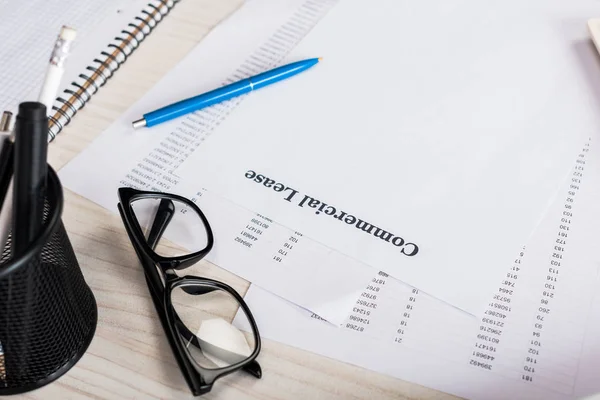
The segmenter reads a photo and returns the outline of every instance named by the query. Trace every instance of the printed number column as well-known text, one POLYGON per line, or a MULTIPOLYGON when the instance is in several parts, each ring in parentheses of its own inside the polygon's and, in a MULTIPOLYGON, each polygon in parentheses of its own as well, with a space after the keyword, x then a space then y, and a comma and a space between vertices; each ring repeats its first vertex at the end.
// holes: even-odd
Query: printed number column
POLYGON ((527 354, 522 365, 522 381, 546 387, 562 393, 571 393, 574 386, 577 369, 577 359, 583 338, 584 326, 574 322, 583 319, 573 316, 573 321, 567 321, 571 312, 565 312, 565 308, 579 308, 573 305, 580 303, 585 297, 583 286, 578 293, 568 290, 569 282, 578 275, 576 262, 565 263, 564 259, 569 241, 574 213, 573 206, 581 185, 584 174, 587 154, 589 150, 589 143, 587 143, 578 157, 564 202, 562 215, 557 227, 555 240, 546 267, 545 279, 536 307, 533 329, 528 340, 527 354))
POLYGON ((497 354, 501 341, 503 333, 512 311, 512 302, 515 300, 517 283, 522 268, 521 264, 525 251, 521 251, 518 258, 514 262, 488 306, 480 322, 478 333, 476 337, 475 345, 468 363, 475 367, 491 371, 496 369, 497 354))

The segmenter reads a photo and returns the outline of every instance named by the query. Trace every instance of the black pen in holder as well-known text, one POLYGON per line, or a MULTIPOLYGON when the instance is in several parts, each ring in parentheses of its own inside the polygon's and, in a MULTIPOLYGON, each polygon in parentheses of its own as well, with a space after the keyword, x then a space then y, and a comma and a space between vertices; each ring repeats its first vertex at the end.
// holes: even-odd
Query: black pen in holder
POLYGON ((48 384, 66 373, 84 354, 93 338, 97 322, 97 307, 95 299, 85 280, 62 222, 63 196, 61 184, 53 169, 48 166, 42 217, 37 234, 30 243, 15 254, 10 236, 0 259, 0 345, 0 396, 26 392, 48 384))
POLYGON ((48 119, 46 106, 38 102, 24 102, 19 105, 19 110, 15 124, 14 157, 14 164, 13 227, 12 231, 13 247, 13 255, 18 256, 22 251, 26 250, 33 239, 38 236, 42 223, 44 208, 44 200, 46 188, 47 170, 48 119))

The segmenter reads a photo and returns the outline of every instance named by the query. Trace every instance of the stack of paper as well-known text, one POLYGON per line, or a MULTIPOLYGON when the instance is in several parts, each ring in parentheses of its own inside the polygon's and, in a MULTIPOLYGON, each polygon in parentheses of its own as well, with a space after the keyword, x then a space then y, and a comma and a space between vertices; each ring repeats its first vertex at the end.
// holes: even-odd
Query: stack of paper
MULTIPOLYGON (((597 102, 589 74, 600 73, 584 24, 597 5, 591 0, 567 7, 559 1, 509 2, 491 5, 474 1, 421 3, 380 0, 375 8, 356 0, 290 0, 274 2, 258 0, 249 2, 208 36, 191 54, 60 173, 65 186, 115 211, 117 187, 124 185, 178 193, 194 199, 209 219, 217 239, 208 259, 254 283, 247 297, 264 336, 408 380, 471 398, 548 398, 587 394, 600 388, 586 376, 584 353, 600 345, 593 334, 600 324, 591 314, 598 267, 590 242, 598 195, 597 102), (323 62, 293 79, 141 132, 132 130, 131 121, 148 111, 287 62, 322 55, 323 62), (372 348, 371 353, 349 352, 348 348, 372 348), (194 88, 185 83, 204 77, 194 88), (98 163, 108 166, 98 174, 98 163)), ((169 238, 185 248, 188 238, 177 231, 169 238)))
MULTIPOLYGON (((600 192, 599 150, 596 142, 584 147, 566 185, 560 190, 558 198, 526 246, 505 269, 505 276, 490 293, 484 310, 476 319, 379 271, 366 287, 340 329, 316 316, 256 286, 252 286, 246 297, 264 337, 459 396, 474 399, 579 399, 600 391, 597 375, 600 346, 600 298, 597 294, 599 257, 594 251, 600 228, 597 222, 600 218, 598 203, 600 192)), ((238 324, 245 329, 244 318, 239 318, 238 324)))
MULTIPOLYGON (((361 0, 344 0, 334 7, 285 60, 324 56, 322 64, 280 86, 261 89, 245 100, 180 169, 180 190, 189 190, 199 182, 207 188, 306 235, 472 314, 478 313, 514 255, 525 242, 550 204, 584 141, 600 124, 594 91, 582 73, 582 55, 576 52, 578 41, 588 37, 585 22, 577 30, 560 25, 561 10, 555 9, 560 2, 536 1, 532 2, 510 1, 492 7, 477 1, 418 3, 378 0, 378 7, 366 7, 361 0), (275 183, 282 183, 287 189, 277 193, 275 183)), ((596 7, 593 1, 572 8, 573 15, 586 16, 596 7)), ((176 129, 177 123, 160 129, 165 132, 176 129)))

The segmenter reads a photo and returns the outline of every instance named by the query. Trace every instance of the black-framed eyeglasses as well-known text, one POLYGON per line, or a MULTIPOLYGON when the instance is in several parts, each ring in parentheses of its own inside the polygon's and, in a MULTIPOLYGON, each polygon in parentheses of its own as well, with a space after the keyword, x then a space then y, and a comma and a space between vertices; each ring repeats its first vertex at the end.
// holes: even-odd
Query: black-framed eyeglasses
POLYGON ((212 230, 205 216, 195 203, 179 195, 157 192, 142 191, 131 188, 123 187, 118 190, 119 203, 118 208, 130 239, 143 267, 150 293, 162 325, 178 364, 193 394, 197 396, 209 392, 218 378, 241 369, 258 378, 262 377, 262 369, 256 360, 261 348, 260 336, 252 314, 243 299, 233 288, 222 282, 195 276, 178 277, 174 271, 184 269, 198 262, 210 252, 214 242, 212 230), (251 327, 251 332, 240 330, 231 323, 230 317, 239 308, 247 320, 245 325, 251 327), (185 238, 187 251, 169 245, 168 239, 173 237, 169 232, 185 238))

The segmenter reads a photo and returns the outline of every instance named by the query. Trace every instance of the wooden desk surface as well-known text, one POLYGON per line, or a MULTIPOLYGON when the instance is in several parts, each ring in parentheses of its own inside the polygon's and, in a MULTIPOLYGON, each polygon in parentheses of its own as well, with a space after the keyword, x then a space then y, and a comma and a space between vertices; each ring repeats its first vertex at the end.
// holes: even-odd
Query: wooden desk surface
MULTIPOLYGON (((99 308, 99 321, 94 339, 87 352, 74 368, 57 381, 41 389, 16 397, 43 399, 91 398, 96 399, 135 398, 188 399, 193 398, 176 364, 149 296, 142 270, 119 217, 89 201, 65 190, 65 208, 63 219, 86 279, 96 298, 99 308)), ((57 171, 83 149, 192 49, 221 20, 241 5, 242 0, 183 0, 143 43, 117 73, 91 100, 49 147, 50 163, 57 171)), ((350 399, 354 398, 385 399, 444 399, 452 397, 439 392, 273 342, 264 339, 263 349, 258 359, 263 368, 263 379, 257 380, 242 373, 233 374, 218 381, 206 399, 350 399)), ((203 276, 215 276, 227 282, 244 295, 248 287, 247 282, 209 263, 196 266, 203 276)))

